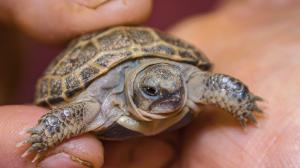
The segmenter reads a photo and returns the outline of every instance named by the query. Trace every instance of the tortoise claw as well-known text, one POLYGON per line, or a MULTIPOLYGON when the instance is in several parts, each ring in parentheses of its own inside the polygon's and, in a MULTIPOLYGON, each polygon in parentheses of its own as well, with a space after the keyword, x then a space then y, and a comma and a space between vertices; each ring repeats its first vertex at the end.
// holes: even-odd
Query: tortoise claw
MULTIPOLYGON (((26 157, 31 154, 35 153, 36 154, 33 160, 32 161, 33 163, 40 159, 42 155, 41 152, 45 151, 45 148, 43 144, 41 143, 33 143, 21 156, 22 158, 26 157)), ((30 143, 31 142, 26 142, 26 144, 30 143)), ((21 143, 25 144, 24 142, 21 143)))
POLYGON ((32 163, 34 163, 38 161, 42 158, 42 154, 41 153, 37 153, 32 161, 32 163))
POLYGON ((32 128, 26 130, 26 132, 30 134, 30 136, 24 140, 16 144, 16 147, 20 147, 27 144, 30 145, 26 151, 20 156, 23 158, 29 156, 27 155, 35 154, 35 156, 32 162, 36 162, 37 161, 41 158, 42 154, 42 152, 46 151, 48 148, 47 144, 43 138, 44 137, 45 139, 45 130, 42 124, 40 122, 36 127, 32 128))
MULTIPOLYGON (((21 156, 23 158, 24 158, 33 153, 34 153, 39 150, 39 145, 35 144, 33 145, 26 150, 21 156)), ((42 158, 42 154, 41 153, 37 153, 32 161, 32 163, 34 163, 42 158)))
POLYGON ((34 148, 32 146, 28 148, 21 156, 23 158, 29 155, 34 152, 34 148))
POLYGON ((239 114, 238 118, 242 127, 245 128, 247 127, 247 122, 249 121, 253 123, 256 127, 258 127, 258 123, 254 114, 254 112, 261 113, 263 113, 263 110, 262 110, 257 106, 256 101, 263 101, 263 99, 261 97, 257 96, 253 96, 253 98, 248 102, 249 104, 248 108, 244 109, 247 111, 244 111, 240 116, 239 114))
POLYGON ((250 121, 254 124, 257 125, 257 121, 255 117, 252 113, 249 113, 247 117, 249 120, 250 121))
POLYGON ((256 104, 253 108, 253 112, 254 111, 258 113, 263 113, 263 109, 262 111, 256 104))
POLYGON ((264 99, 263 98, 259 96, 253 95, 253 100, 256 101, 264 101, 264 99))
POLYGON ((23 158, 24 158, 30 154, 33 153, 27 149, 21 156, 23 158))
POLYGON ((245 113, 239 117, 239 120, 242 127, 245 128, 247 127, 247 123, 248 121, 252 122, 256 127, 258 124, 256 118, 253 114, 253 112, 247 112, 245 113))
POLYGON ((36 134, 32 134, 30 137, 25 140, 20 142, 16 144, 16 147, 20 147, 26 144, 30 144, 41 143, 42 142, 42 138, 36 134))
POLYGON ((239 119, 240 124, 244 130, 245 129, 247 128, 247 120, 245 119, 239 119))
POLYGON ((16 145, 17 149, 18 148, 28 143, 27 142, 25 139, 24 141, 18 142, 16 145))
POLYGON ((247 113, 246 113, 240 117, 239 116, 239 121, 241 125, 244 129, 247 127, 247 123, 248 121, 252 122, 256 127, 257 125, 257 121, 255 117, 252 113, 253 112, 249 112, 247 113))
POLYGON ((34 127, 32 128, 26 129, 26 133, 33 134, 39 134, 43 132, 43 131, 44 130, 39 127, 34 127))

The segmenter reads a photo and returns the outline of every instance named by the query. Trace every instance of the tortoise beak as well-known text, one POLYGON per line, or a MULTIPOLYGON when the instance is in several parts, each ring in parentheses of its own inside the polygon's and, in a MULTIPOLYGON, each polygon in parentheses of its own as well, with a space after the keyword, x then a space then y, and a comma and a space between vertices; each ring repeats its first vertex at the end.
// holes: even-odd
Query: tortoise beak
POLYGON ((166 97, 162 99, 160 99, 152 103, 150 107, 150 112, 156 114, 160 113, 161 114, 166 114, 171 113, 176 111, 181 107, 182 103, 180 94, 175 94, 170 97, 166 97))

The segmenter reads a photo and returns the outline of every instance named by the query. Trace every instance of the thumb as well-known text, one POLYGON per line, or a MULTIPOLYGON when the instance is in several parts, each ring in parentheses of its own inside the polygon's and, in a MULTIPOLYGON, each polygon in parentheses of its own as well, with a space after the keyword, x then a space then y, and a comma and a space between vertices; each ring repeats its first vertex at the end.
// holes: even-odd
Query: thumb
MULTIPOLYGON (((34 167, 34 164, 30 161, 34 158, 21 158, 22 153, 26 150, 26 145, 16 149, 16 144, 21 141, 25 139, 28 135, 24 134, 20 134, 20 132, 24 132, 24 128, 28 128, 34 125, 38 119, 46 110, 42 108, 31 106, 2 106, 0 109, 0 130, 1 134, 0 143, 0 167, 23 167, 25 168, 34 167)), ((90 135, 84 135, 79 137, 73 138, 48 151, 44 159, 40 162, 38 166, 51 168, 52 167, 73 167, 101 167, 103 163, 103 148, 101 142, 94 137, 90 135)))
POLYGON ((35 0, 19 1, 15 2, 15 0, 5 0, 0 3, 0 8, 4 6, 7 12, 6 18, 8 18, 24 32, 30 36, 45 42, 59 42, 83 33, 115 25, 124 24, 136 24, 145 20, 150 15, 152 0, 62 0, 43 0, 45 1, 35 0), (1 3, 5 3, 5 5, 1 5, 1 3))

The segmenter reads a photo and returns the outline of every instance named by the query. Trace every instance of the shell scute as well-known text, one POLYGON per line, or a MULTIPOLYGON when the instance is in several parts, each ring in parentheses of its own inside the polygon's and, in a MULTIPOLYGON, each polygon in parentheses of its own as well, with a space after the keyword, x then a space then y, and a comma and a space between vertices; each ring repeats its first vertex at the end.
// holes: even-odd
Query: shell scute
POLYGON ((158 31, 156 31, 157 35, 164 41, 168 43, 181 48, 186 48, 193 49, 195 48, 191 45, 187 43, 180 39, 174 37, 165 33, 158 31))
POLYGON ((149 31, 145 30, 138 29, 134 30, 129 29, 128 31, 127 31, 130 38, 135 44, 144 45, 153 43, 156 39, 153 36, 149 31))
POLYGON ((179 52, 178 52, 181 57, 186 58, 195 59, 195 58, 191 52, 189 51, 183 50, 179 50, 179 52))
POLYGON ((87 67, 83 69, 80 74, 81 78, 83 81, 83 82, 85 85, 89 83, 91 79, 99 73, 99 69, 98 69, 94 67, 87 67))
POLYGON ((56 67, 58 68, 54 70, 54 75, 66 75, 81 67, 82 65, 86 63, 95 56, 97 52, 97 48, 91 43, 89 43, 82 47, 80 46, 72 50, 68 56, 69 57, 68 59, 64 59, 64 61, 60 62, 59 66, 56 67))
POLYGON ((48 87, 49 79, 47 78, 43 78, 45 79, 39 80, 37 85, 38 87, 36 93, 36 99, 42 99, 48 96, 48 91, 49 85, 48 87))
POLYGON ((66 93, 65 93, 67 97, 72 97, 77 91, 81 89, 81 85, 80 80, 78 76, 72 74, 72 75, 67 76, 64 81, 65 83, 66 89, 66 93))
POLYGON ((54 79, 49 79, 49 83, 48 94, 46 98, 46 103, 49 104, 56 104, 63 101, 64 99, 64 97, 62 95, 63 91, 62 84, 61 80, 56 78, 52 78, 54 79))
POLYGON ((98 41, 100 51, 107 51, 116 50, 124 48, 128 48, 132 43, 128 36, 122 31, 120 30, 115 30, 117 31, 113 31, 106 35, 99 37, 97 41, 98 41))
POLYGON ((143 49, 146 53, 153 54, 169 55, 171 56, 175 54, 175 50, 173 48, 169 47, 168 46, 163 44, 160 44, 149 48, 145 48, 143 49))
POLYGON ((98 58, 95 62, 96 64, 107 68, 118 62, 120 60, 128 58, 128 57, 133 54, 132 53, 131 51, 120 51, 122 52, 118 52, 106 54, 101 57, 98 58))
POLYGON ((50 89, 51 87, 50 92, 51 96, 56 97, 60 97, 58 96, 62 95, 62 83, 60 79, 51 79, 50 82, 50 89))

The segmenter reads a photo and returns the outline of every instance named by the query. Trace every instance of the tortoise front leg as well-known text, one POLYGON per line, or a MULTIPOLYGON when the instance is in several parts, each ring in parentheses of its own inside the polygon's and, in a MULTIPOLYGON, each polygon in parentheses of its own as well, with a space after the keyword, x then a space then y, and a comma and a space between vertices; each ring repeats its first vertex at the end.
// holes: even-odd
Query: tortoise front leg
POLYGON ((192 74, 188 82, 189 95, 189 99, 192 103, 190 103, 192 109, 198 106, 193 105, 193 103, 199 104, 210 104, 215 105, 223 109, 228 112, 240 121, 241 125, 245 127, 248 120, 253 121, 256 125, 256 119, 252 112, 263 112, 257 107, 256 101, 262 101, 262 98, 258 97, 253 94, 248 90, 247 86, 237 79, 227 75, 221 74, 216 74, 208 72, 203 72, 199 71, 192 74))
POLYGON ((77 135, 87 132, 88 124, 92 122, 97 114, 100 110, 100 104, 96 101, 88 100, 90 101, 79 102, 73 103, 56 108, 51 110, 47 113, 41 117, 36 126, 27 130, 27 133, 30 133, 30 137, 18 144, 17 146, 21 146, 25 144, 30 144, 30 147, 23 153, 22 158, 32 153, 36 153, 37 154, 33 162, 39 159, 41 153, 45 151, 56 144, 60 143, 64 140, 77 135))

